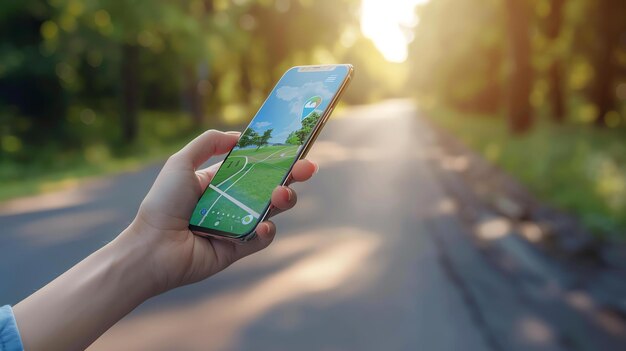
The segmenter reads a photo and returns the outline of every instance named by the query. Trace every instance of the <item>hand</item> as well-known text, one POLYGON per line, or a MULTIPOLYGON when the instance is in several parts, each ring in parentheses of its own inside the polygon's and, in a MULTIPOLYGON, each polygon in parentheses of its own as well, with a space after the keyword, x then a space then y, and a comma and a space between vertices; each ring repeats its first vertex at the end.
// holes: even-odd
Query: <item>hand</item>
MULTIPOLYGON (((224 133, 212 130, 204 133, 168 159, 142 204, 132 224, 113 241, 80 262, 57 278, 16 305, 14 311, 25 349, 32 350, 83 350, 105 331, 146 299, 172 288, 200 280, 218 272, 237 260, 269 245, 275 235, 275 225, 269 221, 261 223, 256 229, 257 238, 240 245, 226 241, 197 237, 188 230, 188 223, 198 199, 217 170, 217 165, 198 170, 199 166, 212 156, 225 153, 235 146, 239 133, 224 133)), ((295 193, 287 187, 278 187, 272 194, 271 204, 279 211, 294 207, 296 200, 295 193)), ((309 179, 316 170, 316 165, 305 160, 297 162, 292 171, 292 180, 301 181, 309 179)))
MULTIPOLYGON (((220 166, 217 164, 198 171, 198 167, 211 157, 229 152, 236 144, 240 133, 234 132, 225 133, 209 129, 168 159, 149 192, 142 203, 135 219, 129 228, 112 243, 145 249, 150 278, 154 280, 155 294, 183 285, 199 281, 220 271, 239 259, 267 247, 273 240, 276 230, 274 223, 267 221, 260 223, 256 229, 257 237, 248 242, 239 244, 217 239, 209 239, 196 236, 188 228, 189 220, 199 198, 220 166)), ((277 187, 273 192, 271 202, 274 208, 272 215, 292 208, 296 203, 296 194, 290 187, 277 187)), ((301 160, 296 163, 292 171, 292 180, 297 181, 306 181, 317 171, 317 165, 307 160, 301 160)))

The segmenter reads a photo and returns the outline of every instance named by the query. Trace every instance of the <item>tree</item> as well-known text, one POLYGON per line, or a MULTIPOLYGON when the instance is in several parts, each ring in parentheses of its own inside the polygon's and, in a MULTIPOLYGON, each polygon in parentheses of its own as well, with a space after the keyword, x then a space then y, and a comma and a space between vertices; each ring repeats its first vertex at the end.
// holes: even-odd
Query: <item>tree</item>
MULTIPOLYGON (((553 120, 560 123, 565 119, 565 107, 563 83, 563 71, 561 59, 562 53, 554 53, 548 72, 548 78, 550 89, 550 97, 553 120)), ((551 4, 550 12, 546 20, 546 33, 548 38, 552 43, 551 47, 558 47, 555 43, 559 38, 563 21, 563 10, 566 0, 554 0, 551 4)))
POLYGON ((67 95, 63 88, 62 82, 55 70, 58 72, 59 55, 41 55, 40 51, 43 43, 40 27, 48 18, 54 16, 58 11, 44 2, 31 0, 16 2, 3 2, 0 6, 0 122, 2 129, 0 136, 6 133, 24 137, 30 144, 45 145, 49 140, 58 138, 68 142, 68 134, 66 114, 68 105, 67 95), (19 129, 18 116, 29 118, 28 126, 19 129))
POLYGON ((261 135, 256 134, 258 135, 254 138, 254 140, 253 144, 257 146, 257 150, 258 150, 263 146, 267 145, 272 135, 273 129, 268 129, 261 135))
POLYGON ((294 133, 302 145, 311 133, 318 121, 321 116, 320 112, 314 111, 308 116, 302 120, 302 127, 294 133))
POLYGON ((597 48, 593 59, 595 71, 595 79, 591 94, 591 99, 596 106, 597 112, 595 123, 598 126, 602 127, 606 126, 606 117, 608 113, 616 108, 616 102, 614 90, 614 80, 619 70, 615 53, 618 49, 620 45, 620 36, 624 37, 626 30, 626 21, 623 20, 623 15, 626 8, 623 0, 600 0, 596 2, 598 15, 596 20, 597 32, 596 36, 597 40, 597 48))
POLYGON ((302 126, 300 129, 292 131, 284 142, 291 145, 302 145, 309 136, 315 127, 322 114, 317 111, 314 111, 304 119, 302 121, 302 126))
POLYGON ((122 133, 124 141, 131 142, 137 139, 138 133, 138 128, 139 94, 139 46, 130 44, 122 44, 122 51, 121 77, 122 89, 122 133))
POLYGON ((314 111, 307 117, 302 121, 302 126, 301 128, 290 133, 285 142, 291 145, 302 145, 311 133, 318 121, 321 116, 320 112, 314 111))
MULTIPOLYGON (((111 41, 116 44, 121 52, 120 73, 119 77, 121 84, 121 115, 122 135, 124 142, 134 142, 138 135, 138 115, 141 98, 140 90, 141 70, 140 62, 141 50, 138 36, 153 20, 162 9, 162 7, 152 7, 144 0, 137 0, 130 6, 110 0, 100 0, 97 7, 92 8, 95 14, 100 8, 107 13, 106 17, 114 29, 111 34, 106 34, 104 40, 111 41), (145 9, 151 7, 149 11, 145 9)), ((69 4, 66 11, 70 11, 69 4)))
MULTIPOLYGON (((507 45, 506 21, 502 1, 497 1, 497 6, 487 6, 484 0, 439 0, 428 2, 418 7, 417 12, 419 23, 414 30, 414 39, 409 46, 409 66, 406 84, 415 91, 415 95, 427 105, 440 104, 469 112, 493 115, 500 113, 504 104, 503 98, 506 94, 506 77, 504 68, 509 68, 509 58, 507 45)), ((354 93, 356 79, 347 93, 354 93)), ((372 84, 360 88, 369 89, 372 84)))
POLYGON ((255 143, 255 141, 258 137, 258 133, 251 128, 247 128, 242 135, 239 140, 238 145, 240 148, 244 148, 248 146, 256 144, 255 143))
POLYGON ((302 141, 300 140, 296 134, 296 131, 294 131, 290 133, 285 142, 288 144, 293 145, 302 145, 302 141))
POLYGON ((45 39, 44 48, 58 55, 65 66, 72 70, 74 98, 78 101, 85 96, 85 89, 91 89, 94 85, 83 82, 98 82, 99 91, 90 92, 102 101, 103 92, 114 95, 120 106, 120 116, 121 134, 125 142, 134 142, 138 134, 138 117, 140 108, 148 105, 164 108, 162 101, 144 102, 145 98, 150 97, 154 100, 170 100, 185 96, 195 125, 201 124, 204 108, 203 99, 208 83, 205 78, 208 73, 208 46, 206 38, 210 36, 205 19, 212 13, 212 0, 201 3, 190 0, 154 3, 147 0, 136 0, 125 2, 110 0, 95 0, 87 2, 78 2, 71 0, 58 0, 52 5, 57 13, 41 26, 45 39), (81 73, 88 73, 94 77, 79 76, 81 73), (105 71, 105 67, 113 67, 112 71, 105 71), (88 64, 93 67, 84 69, 88 64), (149 96, 149 92, 157 93, 149 96))
MULTIPOLYGON (((320 48, 330 48, 329 43, 335 43, 347 27, 359 25, 357 15, 360 4, 360 0, 319 0, 315 1, 260 1, 236 2, 246 4, 246 14, 254 19, 254 30, 249 30, 250 36, 249 46, 242 48, 242 53, 245 57, 251 52, 250 46, 260 46, 262 56, 256 58, 257 73, 265 74, 270 73, 270 79, 265 81, 268 85, 262 88, 271 88, 272 81, 280 76, 287 67, 301 61, 296 54, 309 54, 320 48), (303 35, 303 33, 317 33, 314 35, 303 35)), ((228 43, 229 48, 238 43, 228 43)), ((244 73, 240 78, 248 79, 244 73)), ((255 67, 248 64, 248 68, 255 67)))
POLYGON ((526 132, 532 127, 533 121, 531 113, 530 98, 531 89, 533 80, 530 59, 530 38, 529 19, 530 13, 529 5, 526 1, 512 0, 505 0, 505 9, 507 13, 507 22, 510 41, 512 70, 509 80, 508 114, 509 130, 513 133, 520 134, 526 132))
MULTIPOLYGON (((184 99, 191 115, 194 126, 199 127, 201 126, 205 117, 205 95, 207 94, 206 87, 208 84, 210 70, 208 62, 209 52, 203 45, 196 45, 185 46, 185 66, 183 69, 183 74, 185 82, 184 94, 184 99)), ((214 15, 215 9, 214 0, 204 0, 199 2, 186 0, 182 2, 183 8, 189 8, 184 13, 184 19, 193 19, 196 26, 194 35, 187 35, 189 42, 201 43, 204 39, 201 35, 212 30, 209 26, 209 19, 214 15)))

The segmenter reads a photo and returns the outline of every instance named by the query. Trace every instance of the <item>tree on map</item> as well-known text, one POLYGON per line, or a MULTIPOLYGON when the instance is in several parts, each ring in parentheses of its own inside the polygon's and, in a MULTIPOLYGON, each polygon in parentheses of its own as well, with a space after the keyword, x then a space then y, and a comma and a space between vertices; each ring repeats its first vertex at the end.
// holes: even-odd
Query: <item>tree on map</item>
POLYGON ((244 148, 251 145, 256 145, 255 140, 259 137, 258 133, 251 128, 249 128, 245 130, 238 143, 239 148, 244 148))
POLYGON ((268 129, 261 135, 255 132, 256 136, 254 139, 253 144, 257 146, 257 150, 258 150, 263 146, 267 145, 272 135, 273 129, 268 129))
POLYGON ((301 145, 302 143, 298 137, 296 135, 296 131, 294 131, 290 133, 285 142, 288 144, 293 145, 301 145))
POLYGON ((285 142, 292 145, 302 145, 307 138, 311 133, 313 129, 317 123, 322 114, 317 111, 313 111, 309 116, 302 120, 302 126, 301 128, 290 133, 285 142))
POLYGON ((302 120, 302 127, 294 132, 295 138, 296 136, 299 142, 298 144, 301 146, 311 133, 313 129, 317 123, 322 114, 317 111, 313 111, 309 116, 302 120))

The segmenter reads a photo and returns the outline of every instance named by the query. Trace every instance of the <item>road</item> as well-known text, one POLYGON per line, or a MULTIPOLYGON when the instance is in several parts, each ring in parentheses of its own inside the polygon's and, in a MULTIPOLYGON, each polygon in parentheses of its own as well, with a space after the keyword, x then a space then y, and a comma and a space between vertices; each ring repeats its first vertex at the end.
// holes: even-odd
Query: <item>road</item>
MULTIPOLYGON (((558 279, 548 273, 521 289, 516 281, 487 257, 463 220, 448 206, 451 198, 431 162, 437 155, 437 137, 408 101, 395 100, 348 110, 330 122, 309 156, 320 164, 321 170, 310 183, 294 185, 300 198, 297 208, 276 218, 279 233, 271 248, 237 263, 224 272, 201 283, 184 287, 150 300, 117 324, 92 346, 93 350, 499 350, 616 350, 626 345, 623 321, 597 312, 584 292, 563 291, 558 279)), ((12 305, 111 239, 128 224, 159 169, 159 164, 133 172, 88 182, 74 189, 11 202, 0 206, 0 282, 0 301, 12 305)), ((535 256, 525 254, 526 267, 535 267, 535 256)))

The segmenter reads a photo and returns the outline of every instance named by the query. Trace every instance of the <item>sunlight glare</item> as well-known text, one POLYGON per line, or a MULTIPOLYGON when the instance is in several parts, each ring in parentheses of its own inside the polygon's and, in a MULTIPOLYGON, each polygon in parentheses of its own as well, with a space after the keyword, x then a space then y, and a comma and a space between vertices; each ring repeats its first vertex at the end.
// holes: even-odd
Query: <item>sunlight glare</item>
POLYGON ((417 24, 418 20, 414 10, 416 5, 423 4, 430 0, 362 0, 361 7, 361 30, 364 36, 372 40, 377 48, 388 61, 393 62, 402 62, 406 60, 408 55, 407 47, 409 40, 404 28, 412 28, 417 24))

